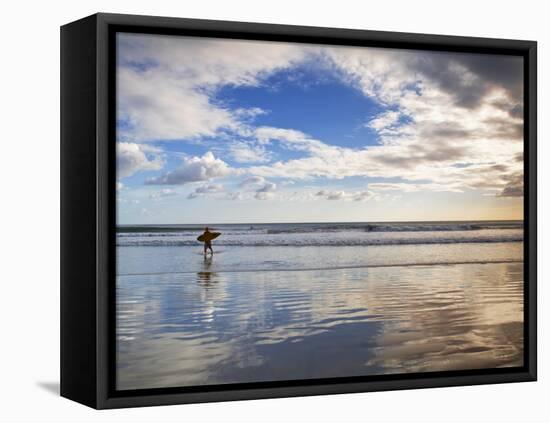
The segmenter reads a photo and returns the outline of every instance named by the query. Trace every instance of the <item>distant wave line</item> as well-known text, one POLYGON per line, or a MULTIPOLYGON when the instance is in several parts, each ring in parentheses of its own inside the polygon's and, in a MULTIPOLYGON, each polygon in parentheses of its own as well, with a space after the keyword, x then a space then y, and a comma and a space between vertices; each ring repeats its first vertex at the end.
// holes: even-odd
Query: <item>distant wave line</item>
MULTIPOLYGON (((342 246, 367 246, 400 245, 445 244, 475 243, 523 242, 523 236, 518 236, 512 235, 506 237, 484 238, 455 238, 409 239, 405 238, 395 239, 390 238, 368 239, 349 239, 345 240, 333 239, 328 239, 323 242, 317 239, 310 242, 306 241, 300 242, 274 242, 258 241, 246 242, 245 240, 239 241, 228 241, 220 240, 215 243, 220 246, 247 247, 306 247, 329 246, 337 247, 342 246)), ((196 240, 180 240, 171 242, 163 240, 154 240, 152 241, 118 242, 116 247, 178 247, 195 246, 200 245, 196 240)))
MULTIPOLYGON (((446 232, 513 229, 524 229, 523 223, 441 223, 407 224, 403 223, 393 224, 316 224, 268 226, 257 225, 246 228, 245 225, 233 226, 234 227, 221 225, 216 228, 229 234, 235 233, 244 235, 267 234, 267 235, 317 233, 358 232, 376 233, 381 232, 446 232)), ((117 236, 155 235, 160 236, 171 236, 190 233, 199 233, 202 229, 185 227, 117 227, 117 236)))

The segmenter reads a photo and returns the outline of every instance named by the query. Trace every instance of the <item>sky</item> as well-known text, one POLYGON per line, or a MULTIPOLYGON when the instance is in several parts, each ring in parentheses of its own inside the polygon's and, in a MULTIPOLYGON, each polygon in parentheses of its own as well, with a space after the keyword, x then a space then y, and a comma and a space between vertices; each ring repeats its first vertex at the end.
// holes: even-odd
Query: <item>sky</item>
POLYGON ((118 224, 403 221, 523 219, 523 64, 521 57, 492 55, 173 36, 119 33, 117 37, 117 218, 118 224))

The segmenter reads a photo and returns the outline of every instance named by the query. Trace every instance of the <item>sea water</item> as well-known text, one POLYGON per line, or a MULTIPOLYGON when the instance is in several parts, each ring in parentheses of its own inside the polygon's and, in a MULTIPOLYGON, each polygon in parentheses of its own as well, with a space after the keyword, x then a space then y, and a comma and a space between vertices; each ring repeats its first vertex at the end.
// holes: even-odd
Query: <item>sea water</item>
POLYGON ((204 257, 201 244, 195 240, 204 228, 200 225, 122 226, 117 231, 117 388, 132 389, 419 372, 519 366, 523 365, 523 222, 361 223, 267 224, 211 225, 211 230, 223 233, 213 244, 215 254, 204 257))

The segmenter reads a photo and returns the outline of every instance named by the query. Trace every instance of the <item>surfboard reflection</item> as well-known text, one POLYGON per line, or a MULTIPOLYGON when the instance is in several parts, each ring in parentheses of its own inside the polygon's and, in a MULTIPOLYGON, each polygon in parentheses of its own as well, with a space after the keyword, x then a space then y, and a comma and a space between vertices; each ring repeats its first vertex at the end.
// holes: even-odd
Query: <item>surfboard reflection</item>
POLYGON ((205 256, 203 263, 203 270, 197 273, 197 281, 199 285, 205 288, 212 286, 215 281, 216 273, 210 271, 212 264, 212 256, 205 256))

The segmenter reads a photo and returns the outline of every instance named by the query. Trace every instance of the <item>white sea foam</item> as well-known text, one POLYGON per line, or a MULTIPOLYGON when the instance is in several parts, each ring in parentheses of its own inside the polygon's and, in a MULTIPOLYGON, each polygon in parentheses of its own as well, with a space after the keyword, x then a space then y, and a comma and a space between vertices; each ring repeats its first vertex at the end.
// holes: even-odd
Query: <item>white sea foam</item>
MULTIPOLYGON (((516 242, 523 240, 523 224, 519 222, 439 222, 435 223, 398 223, 392 224, 342 223, 238 225, 216 225, 214 230, 222 232, 222 236, 214 241, 217 246, 251 246, 262 247, 285 246, 353 246, 389 245, 472 243, 516 242)), ((191 246, 200 244, 196 239, 203 229, 199 226, 188 226, 157 226, 125 227, 119 228, 117 235, 117 246, 191 246)))

